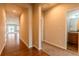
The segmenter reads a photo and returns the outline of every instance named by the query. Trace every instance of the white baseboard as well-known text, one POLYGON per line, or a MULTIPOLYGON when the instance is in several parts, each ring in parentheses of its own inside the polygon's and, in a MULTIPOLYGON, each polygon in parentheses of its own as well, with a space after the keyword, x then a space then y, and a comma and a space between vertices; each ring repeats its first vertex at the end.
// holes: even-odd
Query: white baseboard
POLYGON ((35 45, 32 46, 39 50, 42 50, 39 48, 35 45))
POLYGON ((5 42, 0 52, 0 56, 6 44, 5 42))
POLYGON ((61 46, 59 46, 55 44, 49 42, 45 40, 44 41, 44 42, 50 45, 51 45, 61 48, 66 50, 67 49, 61 46))
POLYGON ((35 45, 32 46, 35 47, 37 49, 39 48, 35 45))

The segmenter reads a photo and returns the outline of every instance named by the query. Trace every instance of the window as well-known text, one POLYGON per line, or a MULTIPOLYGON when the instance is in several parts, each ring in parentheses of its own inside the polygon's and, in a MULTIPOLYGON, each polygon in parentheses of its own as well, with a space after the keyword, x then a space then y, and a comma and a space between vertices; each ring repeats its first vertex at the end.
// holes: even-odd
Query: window
POLYGON ((15 26, 11 25, 8 25, 8 32, 10 33, 15 32, 15 26))

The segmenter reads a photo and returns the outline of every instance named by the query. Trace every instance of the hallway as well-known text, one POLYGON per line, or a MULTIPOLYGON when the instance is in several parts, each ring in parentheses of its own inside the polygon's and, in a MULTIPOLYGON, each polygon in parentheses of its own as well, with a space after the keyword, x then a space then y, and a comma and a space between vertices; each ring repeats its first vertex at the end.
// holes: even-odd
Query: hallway
POLYGON ((5 47, 1 55, 4 56, 46 56, 49 55, 44 52, 42 51, 39 51, 35 48, 30 48, 30 49, 27 47, 26 46, 20 39, 19 41, 19 37, 18 33, 9 33, 7 36, 7 42, 5 47))
MULTIPOLYGON (((0 18, 0 34, 1 32, 0 37, 0 55, 5 56, 45 56, 52 55, 50 56, 57 55, 78 55, 78 53, 79 47, 74 45, 72 47, 72 43, 71 45, 68 45, 68 41, 67 36, 68 38, 67 29, 68 31, 66 24, 67 26, 67 22, 66 18, 68 15, 72 15, 70 16, 69 17, 73 19, 73 14, 75 17, 75 12, 78 13, 78 18, 77 18, 79 21, 79 9, 75 11, 74 12, 69 14, 66 16, 65 13, 67 13, 68 10, 72 11, 74 8, 78 8, 79 4, 78 5, 76 4, 59 4, 55 3, 57 4, 4 4, 0 5, 1 8, 0 9, 1 10, 0 13, 1 17, 0 18), (55 6, 55 8, 52 7, 55 6), (6 33, 6 38, 5 36, 6 33), (76 48, 73 47, 78 47, 76 48), (47 6, 49 7, 46 7, 47 6), (44 42, 46 43, 43 43, 44 42), (58 47, 55 47, 56 46, 58 47), (64 50, 65 49, 67 50, 64 50), (71 50, 73 51, 70 51, 71 50)), ((74 38, 69 41, 71 41, 75 42, 75 40, 78 44, 78 30, 75 30, 77 31, 73 33, 77 33, 77 35, 70 38, 74 38), (75 37, 76 39, 76 40, 74 39, 75 37)), ((69 26, 72 25, 73 24, 74 20, 73 22, 69 26)), ((68 24, 71 23, 70 20, 68 24)), ((77 27, 77 26, 74 27, 77 29, 77 27)), ((72 29, 72 26, 71 27, 71 29, 72 29)), ((79 25, 78 28, 79 30, 79 25)), ((73 30, 70 31, 73 32, 71 31, 73 30)))

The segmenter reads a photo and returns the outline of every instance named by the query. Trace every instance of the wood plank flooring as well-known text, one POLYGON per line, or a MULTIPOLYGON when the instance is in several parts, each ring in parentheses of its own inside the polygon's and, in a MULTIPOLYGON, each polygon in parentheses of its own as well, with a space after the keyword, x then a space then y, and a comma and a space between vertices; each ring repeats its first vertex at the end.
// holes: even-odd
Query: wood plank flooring
POLYGON ((34 47, 29 49, 30 48, 26 47, 26 45, 20 40, 18 39, 20 38, 16 39, 17 35, 15 34, 8 34, 7 38, 8 36, 7 41, 7 42, 5 47, 1 55, 2 56, 48 56, 48 54, 44 53, 46 52, 40 51, 35 48, 34 47))

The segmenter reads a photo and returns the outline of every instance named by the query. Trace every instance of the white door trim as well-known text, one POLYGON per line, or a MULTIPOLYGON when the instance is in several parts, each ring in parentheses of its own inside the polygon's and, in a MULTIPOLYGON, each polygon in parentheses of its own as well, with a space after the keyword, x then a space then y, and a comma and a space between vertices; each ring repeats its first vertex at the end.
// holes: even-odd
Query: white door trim
POLYGON ((32 7, 30 5, 28 9, 29 11, 29 48, 33 47, 32 46, 32 7))
POLYGON ((38 49, 41 50, 42 48, 42 23, 41 12, 41 6, 39 6, 39 35, 38 33, 39 37, 38 35, 39 39, 38 37, 39 41, 38 39, 39 43, 39 45, 38 43, 39 47, 38 49))

